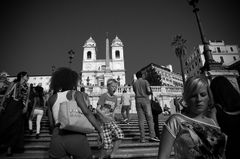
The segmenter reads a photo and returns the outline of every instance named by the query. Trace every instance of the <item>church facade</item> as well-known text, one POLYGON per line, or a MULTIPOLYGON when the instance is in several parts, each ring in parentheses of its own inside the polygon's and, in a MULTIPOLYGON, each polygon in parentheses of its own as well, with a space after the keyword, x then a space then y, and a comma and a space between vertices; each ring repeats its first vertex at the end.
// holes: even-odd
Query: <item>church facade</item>
POLYGON ((113 40, 110 46, 109 41, 109 40, 110 39, 106 38, 106 58, 104 59, 97 59, 97 53, 96 44, 93 38, 91 37, 87 40, 86 41, 83 47, 83 59, 82 63, 81 80, 81 84, 85 86, 106 86, 107 80, 111 78, 116 79, 118 82, 119 86, 121 86, 125 85, 126 81, 125 73, 124 56, 123 42, 116 36, 113 40))

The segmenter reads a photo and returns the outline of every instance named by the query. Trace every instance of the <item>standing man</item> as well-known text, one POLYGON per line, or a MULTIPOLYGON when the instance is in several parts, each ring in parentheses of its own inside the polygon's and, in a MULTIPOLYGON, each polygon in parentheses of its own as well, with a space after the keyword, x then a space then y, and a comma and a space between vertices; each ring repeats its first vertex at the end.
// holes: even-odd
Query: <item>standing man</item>
POLYGON ((133 89, 135 93, 136 108, 138 116, 140 133, 140 142, 142 143, 146 142, 145 136, 144 123, 144 118, 145 116, 149 129, 150 137, 149 141, 155 141, 159 142, 160 141, 156 136, 154 129, 154 126, 152 113, 151 106, 149 98, 149 96, 151 93, 150 85, 147 80, 143 79, 142 77, 142 73, 140 71, 136 73, 137 80, 135 81, 133 85, 133 89))

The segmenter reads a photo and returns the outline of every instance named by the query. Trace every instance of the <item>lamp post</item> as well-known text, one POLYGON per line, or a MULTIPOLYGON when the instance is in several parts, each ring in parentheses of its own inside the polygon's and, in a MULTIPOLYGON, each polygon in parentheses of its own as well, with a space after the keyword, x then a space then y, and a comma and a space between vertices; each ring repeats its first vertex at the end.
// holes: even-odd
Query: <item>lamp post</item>
POLYGON ((118 76, 117 78, 118 86, 120 86, 120 77, 118 76))
POLYGON ((212 56, 211 51, 209 47, 209 43, 206 39, 206 37, 204 33, 203 29, 199 16, 198 11, 199 13, 199 8, 197 6, 198 0, 187 0, 189 4, 189 5, 193 7, 193 11, 196 17, 199 30, 201 38, 201 39, 203 46, 203 52, 205 60, 205 62, 204 67, 200 70, 205 71, 209 71, 210 69, 210 65, 215 64, 219 64, 217 65, 221 64, 216 62, 216 60, 215 62, 212 56))
POLYGON ((71 69, 72 58, 73 60, 75 52, 73 50, 69 50, 71 51, 68 51, 69 57, 69 66, 71 69))

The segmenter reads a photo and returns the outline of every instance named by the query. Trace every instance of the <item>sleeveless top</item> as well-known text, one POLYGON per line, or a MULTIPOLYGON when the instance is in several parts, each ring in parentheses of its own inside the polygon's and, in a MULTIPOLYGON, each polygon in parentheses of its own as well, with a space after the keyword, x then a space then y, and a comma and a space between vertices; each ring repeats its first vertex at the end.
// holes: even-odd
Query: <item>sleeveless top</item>
POLYGON ((58 122, 58 115, 60 104, 61 103, 67 101, 69 101, 66 96, 68 92, 69 91, 65 91, 63 92, 58 92, 57 94, 57 98, 52 108, 53 116, 55 123, 56 125, 58 122))

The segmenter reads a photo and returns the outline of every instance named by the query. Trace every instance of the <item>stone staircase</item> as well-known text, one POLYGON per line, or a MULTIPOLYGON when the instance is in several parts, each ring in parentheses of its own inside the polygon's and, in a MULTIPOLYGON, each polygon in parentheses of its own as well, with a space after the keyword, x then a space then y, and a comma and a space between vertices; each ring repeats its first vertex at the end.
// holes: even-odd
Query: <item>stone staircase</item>
MULTIPOLYGON (((149 159, 156 159, 158 151, 158 147, 159 143, 157 142, 153 142, 141 143, 139 142, 140 134, 137 117, 136 114, 133 114, 129 125, 119 122, 118 123, 124 132, 125 137, 122 142, 118 150, 111 158, 118 159, 130 158, 149 159)), ((51 136, 49 133, 49 125, 48 120, 46 116, 44 116, 41 123, 41 132, 39 140, 35 138, 35 132, 31 136, 26 129, 25 134, 25 152, 21 154, 15 154, 11 157, 6 157, 5 153, 1 153, 0 156, 1 159, 7 158, 12 159, 48 159, 48 152, 51 136)), ((86 134, 88 138, 94 157, 94 158, 98 158, 100 151, 98 147, 97 139, 98 135, 97 133, 86 134)), ((161 133, 162 126, 167 117, 160 114, 159 119, 159 127, 161 133)), ((145 121, 145 127, 146 135, 148 138, 148 127, 145 121)), ((33 122, 33 130, 35 127, 35 122, 33 122)), ((173 155, 170 156, 173 158, 173 155)))

